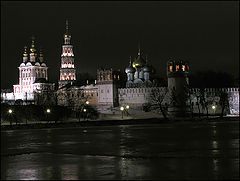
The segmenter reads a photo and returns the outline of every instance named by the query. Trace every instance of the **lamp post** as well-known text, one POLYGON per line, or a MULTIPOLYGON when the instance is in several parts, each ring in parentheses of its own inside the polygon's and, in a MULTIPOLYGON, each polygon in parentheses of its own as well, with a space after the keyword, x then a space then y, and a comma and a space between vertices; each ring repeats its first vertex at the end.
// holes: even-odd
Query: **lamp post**
POLYGON ((87 106, 90 102, 88 101, 86 101, 87 106))
POLYGON ((214 112, 214 117, 215 115, 216 107, 217 106, 213 105, 212 108, 214 112))
POLYGON ((13 111, 14 110, 10 109, 8 111, 10 118, 10 124, 12 127, 12 116, 11 118, 13 111))
POLYGON ((126 107, 126 112, 128 117, 129 114, 127 110, 129 110, 130 106, 128 105, 124 106, 126 107))
POLYGON ((51 112, 51 110, 49 109, 46 110, 47 116, 47 122, 49 122, 48 117, 50 116, 48 116, 51 112))
POLYGON ((123 118, 123 114, 124 108, 125 107, 121 106, 120 109, 122 112, 122 120, 123 118))
MULTIPOLYGON (((84 119, 85 121, 85 116, 87 111, 88 110, 84 108, 83 110, 84 114, 84 119)), ((86 118, 87 120, 87 117, 86 118)))

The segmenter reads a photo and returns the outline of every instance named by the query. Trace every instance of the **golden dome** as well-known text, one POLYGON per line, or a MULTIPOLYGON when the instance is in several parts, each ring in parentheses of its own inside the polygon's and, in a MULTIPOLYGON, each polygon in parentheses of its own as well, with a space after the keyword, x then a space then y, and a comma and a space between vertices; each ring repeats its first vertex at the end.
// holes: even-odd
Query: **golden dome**
POLYGON ((26 57, 28 56, 27 51, 27 46, 24 46, 24 51, 23 56, 26 57))

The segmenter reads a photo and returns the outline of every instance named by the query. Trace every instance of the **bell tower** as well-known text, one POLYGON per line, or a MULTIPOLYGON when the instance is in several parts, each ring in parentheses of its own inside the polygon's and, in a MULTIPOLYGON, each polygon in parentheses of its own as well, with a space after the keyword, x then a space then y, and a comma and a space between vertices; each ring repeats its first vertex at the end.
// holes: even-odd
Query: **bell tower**
POLYGON ((66 20, 66 32, 64 35, 64 43, 62 46, 61 62, 60 73, 59 88, 63 87, 63 86, 76 80, 76 72, 74 64, 74 59, 73 46, 70 41, 71 40, 71 36, 69 32, 69 29, 68 20, 66 20))

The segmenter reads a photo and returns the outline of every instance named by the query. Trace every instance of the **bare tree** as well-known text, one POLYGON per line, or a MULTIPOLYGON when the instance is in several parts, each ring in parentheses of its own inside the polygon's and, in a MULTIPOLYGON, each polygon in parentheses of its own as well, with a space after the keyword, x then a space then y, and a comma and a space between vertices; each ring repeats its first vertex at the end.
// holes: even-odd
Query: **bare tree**
POLYGON ((219 97, 220 98, 218 103, 221 107, 221 112, 220 117, 222 118, 224 114, 224 111, 229 108, 229 97, 227 92, 223 90, 221 90, 221 89, 217 91, 217 94, 219 97))
POLYGON ((150 92, 149 100, 150 106, 156 109, 159 109, 161 112, 164 118, 164 119, 168 120, 167 115, 167 102, 165 100, 166 96, 168 92, 168 89, 164 87, 165 88, 161 88, 155 87, 151 89, 151 94, 150 92))

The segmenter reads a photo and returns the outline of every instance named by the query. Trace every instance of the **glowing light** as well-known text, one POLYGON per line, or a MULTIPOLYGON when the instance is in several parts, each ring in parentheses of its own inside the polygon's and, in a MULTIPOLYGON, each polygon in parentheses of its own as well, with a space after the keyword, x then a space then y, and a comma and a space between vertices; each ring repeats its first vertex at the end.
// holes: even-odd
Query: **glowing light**
POLYGON ((46 112, 49 113, 52 111, 49 109, 47 109, 46 112))
POLYGON ((89 101, 86 101, 86 104, 89 104, 89 101))
POLYGON ((182 71, 185 71, 185 65, 182 65, 182 71))
POLYGON ((213 105, 212 108, 214 111, 216 108, 216 106, 213 105))
POLYGON ((170 68, 170 72, 172 72, 172 66, 168 67, 170 68))
POLYGON ((9 109, 8 112, 10 114, 14 111, 11 109, 9 109))
POLYGON ((82 110, 85 112, 88 110, 84 109, 82 110))
POLYGON ((126 105, 126 109, 129 109, 130 108, 129 105, 126 105))
POLYGON ((176 65, 176 71, 180 70, 179 69, 179 65, 176 65))
POLYGON ((120 110, 123 111, 124 109, 123 105, 122 107, 121 105, 120 110))

